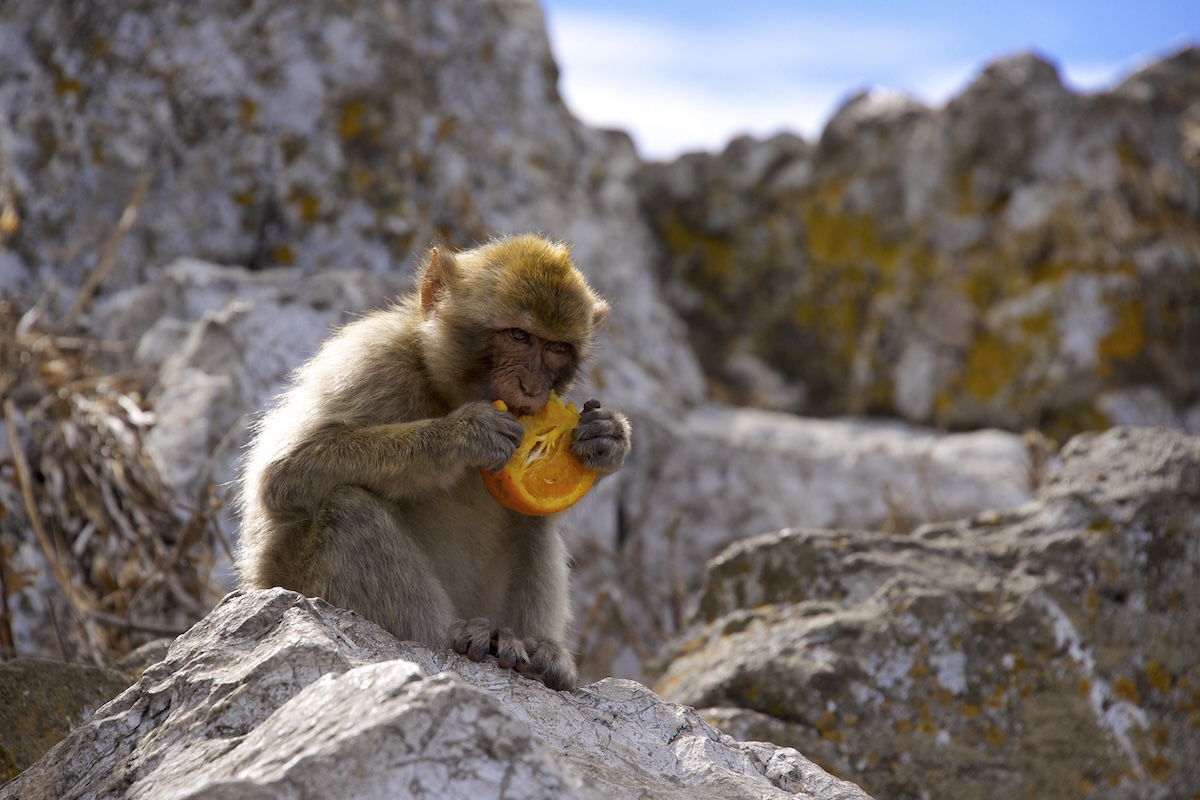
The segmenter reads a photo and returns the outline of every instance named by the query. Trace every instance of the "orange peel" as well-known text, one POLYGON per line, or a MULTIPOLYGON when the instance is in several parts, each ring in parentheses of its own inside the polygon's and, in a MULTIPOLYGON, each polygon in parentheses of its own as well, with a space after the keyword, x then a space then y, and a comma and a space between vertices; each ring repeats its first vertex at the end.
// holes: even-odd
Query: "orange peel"
MULTIPOLYGON (((572 432, 579 422, 579 413, 572 403, 565 403, 552 391, 549 400, 537 414, 520 416, 518 420, 525 429, 524 439, 503 468, 495 472, 480 470, 484 484, 491 496, 507 508, 530 516, 541 516, 558 512, 572 505, 585 495, 596 479, 596 471, 585 467, 571 450, 572 432)), ((491 404, 501 411, 507 411, 507 405, 500 399, 491 404)))

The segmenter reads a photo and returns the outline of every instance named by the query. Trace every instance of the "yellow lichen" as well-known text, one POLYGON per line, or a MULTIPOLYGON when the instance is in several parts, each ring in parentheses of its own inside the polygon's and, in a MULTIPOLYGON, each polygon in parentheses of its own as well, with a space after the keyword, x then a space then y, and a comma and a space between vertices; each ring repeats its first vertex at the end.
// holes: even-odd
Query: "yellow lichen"
POLYGON ((256 102, 249 98, 243 97, 239 102, 239 120, 243 128, 248 128, 252 126, 256 119, 258 111, 258 106, 256 102))
POLYGON ((1144 759, 1143 764, 1148 775, 1154 780, 1161 783, 1167 781, 1170 777, 1172 769, 1172 764, 1165 756, 1157 755, 1144 759))
POLYGON ((1145 667, 1147 682, 1150 687, 1160 692, 1165 692, 1170 689, 1172 680, 1171 675, 1160 663, 1154 660, 1148 660, 1145 667))
POLYGON ((291 199, 297 209, 300 219, 306 223, 310 223, 316 220, 319 214, 320 208, 320 201, 317 196, 309 192, 302 190, 296 190, 292 192, 291 199))
POLYGON ((82 89, 82 82, 77 79, 61 76, 56 79, 54 84, 55 92, 61 96, 69 94, 78 94, 82 89))
POLYGON ((1099 371, 1102 376, 1110 375, 1112 368, 1112 362, 1131 359, 1139 354, 1145 346, 1144 316, 1141 302, 1136 298, 1128 298, 1114 309, 1115 322, 1108 332, 1097 344, 1097 354, 1099 358, 1099 371))
POLYGON ((991 400, 1013 380, 1028 356, 1027 350, 1018 344, 1007 342, 991 332, 985 332, 976 339, 966 358, 963 390, 972 397, 984 401, 991 400))
POLYGON ((361 100, 356 100, 347 103, 343 106, 338 123, 338 133, 342 140, 350 140, 358 137, 364 132, 364 123, 367 107, 365 102, 361 100))
POLYGON ((735 256, 732 243, 726 238, 710 234, 699 233, 684 222, 675 212, 667 216, 663 226, 663 239, 670 251, 679 254, 687 254, 697 259, 699 264, 699 277, 703 279, 724 281, 731 274, 735 256))
POLYGON ((1112 688, 1114 693, 1119 697, 1136 705, 1140 703, 1140 698, 1136 683, 1130 678, 1126 676, 1117 676, 1112 682, 1112 688))
POLYGON ((292 266, 295 262, 295 257, 294 250, 287 244, 274 247, 269 251, 269 259, 273 264, 281 266, 292 266))
POLYGON ((843 741, 843 735, 840 729, 837 717, 832 711, 825 711, 813 723, 818 732, 823 739, 839 744, 843 741))

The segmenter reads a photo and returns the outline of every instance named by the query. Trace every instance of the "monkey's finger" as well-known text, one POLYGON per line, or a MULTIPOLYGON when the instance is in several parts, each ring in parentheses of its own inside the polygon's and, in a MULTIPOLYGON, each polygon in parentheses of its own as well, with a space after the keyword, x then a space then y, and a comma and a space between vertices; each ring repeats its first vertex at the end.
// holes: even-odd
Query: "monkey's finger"
POLYGON ((561 646, 549 641, 534 639, 525 639, 525 646, 530 655, 530 667, 521 673, 526 677, 535 678, 551 688, 558 690, 571 690, 577 685, 577 674, 571 658, 561 646))
POLYGON ((468 622, 461 620, 454 623, 448 632, 448 636, 452 649, 474 661, 481 661, 488 652, 491 640, 491 627, 489 621, 483 618, 476 618, 468 622))
POLYGON ((599 400, 595 398, 590 398, 583 406, 582 412, 586 412, 601 409, 601 404, 599 400))
POLYGON ((586 420, 581 419, 580 423, 574 430, 574 441, 605 437, 610 438, 619 438, 622 426, 612 417, 597 416, 586 420))
POLYGON ((497 658, 498 663, 502 668, 511 669, 521 672, 528 668, 529 658, 522 642, 510 629, 499 629, 495 641, 496 648, 494 653, 497 658))
POLYGON ((506 412, 500 412, 493 409, 493 411, 497 416, 495 430, 503 436, 513 442, 514 447, 520 444, 524 437, 525 429, 514 417, 506 412))

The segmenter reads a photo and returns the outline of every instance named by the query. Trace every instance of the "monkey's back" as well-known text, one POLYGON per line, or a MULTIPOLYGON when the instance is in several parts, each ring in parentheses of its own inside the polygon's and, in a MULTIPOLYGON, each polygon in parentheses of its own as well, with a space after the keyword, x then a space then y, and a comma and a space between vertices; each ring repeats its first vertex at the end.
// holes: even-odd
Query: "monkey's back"
POLYGON ((271 465, 310 445, 322 431, 334 427, 379 425, 416 420, 436 415, 435 404, 421 376, 423 368, 419 351, 420 317, 410 303, 371 313, 344 326, 323 342, 314 355, 294 372, 291 386, 282 393, 254 426, 254 434, 243 460, 241 491, 238 500, 241 520, 235 566, 242 587, 265 588, 281 584, 278 580, 303 529, 311 523, 311 518, 286 518, 271 512, 265 494, 264 476, 271 465))

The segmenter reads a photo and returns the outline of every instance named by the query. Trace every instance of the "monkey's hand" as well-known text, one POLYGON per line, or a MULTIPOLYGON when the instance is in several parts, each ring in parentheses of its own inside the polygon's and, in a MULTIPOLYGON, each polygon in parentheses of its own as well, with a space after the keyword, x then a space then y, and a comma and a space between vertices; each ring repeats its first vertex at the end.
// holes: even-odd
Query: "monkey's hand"
POLYGON ((524 428, 511 414, 497 410, 489 403, 481 401, 464 404, 445 417, 454 442, 462 453, 466 466, 494 470, 502 469, 524 437, 524 428))
POLYGON ((571 449, 584 466, 603 474, 613 473, 622 466, 631 448, 631 427, 625 416, 619 412, 602 406, 594 397, 586 402, 580 415, 580 420, 574 431, 574 438, 571 449))
POLYGON ((469 621, 460 619, 453 623, 447 631, 447 644, 452 650, 480 663, 486 655, 495 656, 500 667, 513 670, 525 677, 539 681, 556 690, 571 690, 577 685, 577 674, 572 657, 561 644, 549 640, 533 638, 520 639, 510 628, 496 628, 485 618, 476 618, 469 621))

